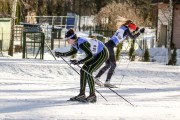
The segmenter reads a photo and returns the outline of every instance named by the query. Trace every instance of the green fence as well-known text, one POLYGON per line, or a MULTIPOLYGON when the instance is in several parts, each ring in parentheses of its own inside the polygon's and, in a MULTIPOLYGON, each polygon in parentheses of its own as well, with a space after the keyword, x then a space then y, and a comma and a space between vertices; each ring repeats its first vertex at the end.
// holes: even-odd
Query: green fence
POLYGON ((23 34, 23 54, 22 58, 35 58, 35 59, 39 56, 40 59, 44 59, 44 33, 42 32, 32 32, 24 31, 23 34))
POLYGON ((96 38, 104 43, 107 42, 108 38, 114 36, 112 35, 116 32, 115 31, 105 30, 93 30, 91 31, 90 29, 90 32, 89 36, 95 36, 96 38))

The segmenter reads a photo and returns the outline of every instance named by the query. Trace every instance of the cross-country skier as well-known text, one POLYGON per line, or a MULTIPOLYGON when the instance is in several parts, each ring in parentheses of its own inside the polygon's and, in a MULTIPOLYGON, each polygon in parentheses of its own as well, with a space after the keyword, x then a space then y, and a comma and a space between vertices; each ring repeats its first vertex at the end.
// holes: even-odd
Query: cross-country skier
POLYGON ((73 29, 69 29, 66 34, 65 37, 69 44, 73 45, 72 46, 71 50, 67 52, 63 53, 59 52, 55 52, 56 57, 65 56, 63 57, 68 56, 75 54, 79 51, 80 52, 84 52, 86 55, 86 57, 80 60, 71 60, 70 62, 75 65, 82 64, 84 64, 83 65, 80 71, 80 92, 77 96, 70 98, 70 100, 75 101, 81 101, 96 102, 95 85, 94 79, 93 78, 92 73, 96 70, 108 59, 109 55, 108 51, 104 44, 101 41, 93 39, 87 38, 77 37, 73 29), (89 89, 90 93, 88 97, 85 96, 85 92, 86 84, 88 81, 89 89))
MULTIPOLYGON (((110 39, 109 41, 105 43, 105 46, 108 48, 109 52, 109 59, 104 63, 106 63, 104 67, 100 69, 100 70, 96 76, 95 78, 99 79, 104 72, 108 69, 109 69, 106 80, 104 86, 106 87, 110 87, 114 85, 110 84, 110 80, 113 74, 116 67, 116 63, 114 51, 114 47, 118 45, 120 43, 124 41, 128 36, 133 40, 134 40, 141 34, 139 33, 144 33, 145 29, 143 28, 139 30, 139 31, 135 33, 137 34, 133 34, 133 32, 137 30, 138 28, 131 20, 127 20, 127 21, 119 27, 118 23, 119 24, 118 20, 117 23, 118 30, 115 33, 110 39)), ((95 82, 98 83, 98 80, 95 82)))

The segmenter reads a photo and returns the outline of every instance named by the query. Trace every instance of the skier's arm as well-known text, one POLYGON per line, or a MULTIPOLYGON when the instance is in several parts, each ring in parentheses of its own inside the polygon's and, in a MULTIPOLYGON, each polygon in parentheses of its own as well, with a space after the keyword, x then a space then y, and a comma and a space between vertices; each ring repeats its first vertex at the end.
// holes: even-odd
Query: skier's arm
POLYGON ((85 58, 80 60, 79 63, 82 63, 90 61, 92 58, 93 60, 93 55, 90 49, 90 43, 86 42, 85 42, 81 44, 80 45, 79 47, 85 52, 86 56, 85 58))
POLYGON ((129 36, 132 40, 135 40, 140 34, 140 32, 137 32, 137 33, 133 35, 129 30, 130 29, 127 29, 124 34, 125 35, 129 36))
POLYGON ((71 50, 67 52, 61 53, 63 52, 56 52, 55 50, 55 55, 56 57, 65 56, 70 56, 77 53, 77 50, 73 47, 71 47, 71 50))
POLYGON ((77 49, 76 49, 73 47, 71 47, 71 50, 62 54, 64 54, 64 56, 70 56, 77 53, 77 49))

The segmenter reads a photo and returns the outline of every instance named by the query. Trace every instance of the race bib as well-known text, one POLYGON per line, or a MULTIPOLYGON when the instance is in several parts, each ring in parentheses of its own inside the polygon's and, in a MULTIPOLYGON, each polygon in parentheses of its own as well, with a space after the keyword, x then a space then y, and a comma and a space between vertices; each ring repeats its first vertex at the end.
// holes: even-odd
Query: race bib
POLYGON ((98 51, 98 45, 99 45, 97 40, 93 39, 88 39, 89 44, 90 42, 91 47, 90 48, 93 54, 96 54, 98 51))
POLYGON ((119 42, 123 40, 124 29, 123 31, 123 29, 119 29, 115 34, 116 38, 120 41, 119 42))

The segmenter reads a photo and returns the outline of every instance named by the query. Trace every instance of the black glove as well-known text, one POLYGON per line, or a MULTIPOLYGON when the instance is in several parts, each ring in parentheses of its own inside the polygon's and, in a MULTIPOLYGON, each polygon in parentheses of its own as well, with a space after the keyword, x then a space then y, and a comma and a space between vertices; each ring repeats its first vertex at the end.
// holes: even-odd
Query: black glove
POLYGON ((65 56, 65 54, 60 52, 55 52, 55 55, 56 57, 65 56))
POLYGON ((144 33, 145 32, 145 28, 141 28, 140 31, 140 33, 144 33))
POLYGON ((71 64, 75 65, 79 64, 79 61, 77 60, 70 60, 71 64))

